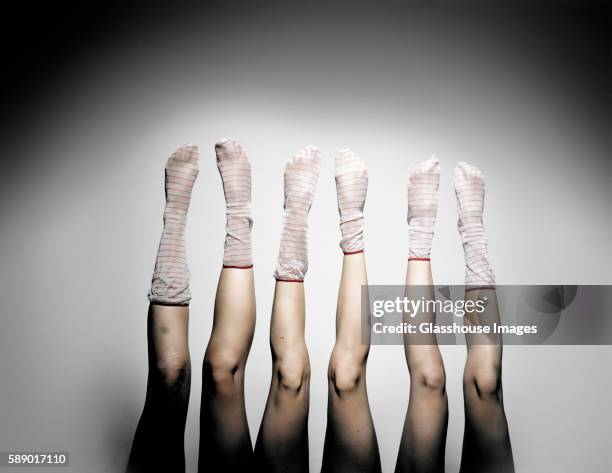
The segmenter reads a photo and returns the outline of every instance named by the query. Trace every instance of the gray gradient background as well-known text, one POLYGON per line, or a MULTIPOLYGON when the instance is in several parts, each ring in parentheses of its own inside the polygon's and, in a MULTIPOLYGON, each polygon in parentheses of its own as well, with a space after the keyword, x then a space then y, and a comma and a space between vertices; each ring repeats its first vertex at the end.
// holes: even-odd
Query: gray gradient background
MULTIPOLYGON (((405 184, 409 168, 435 152, 442 166, 438 220, 432 258, 436 283, 463 283, 463 265, 452 185, 452 166, 462 159, 478 165, 487 177, 486 217, 492 258, 500 284, 610 283, 610 37, 608 9, 596 3, 548 2, 452 6, 451 2, 373 3, 217 5, 114 15, 99 35, 56 60, 57 64, 12 98, 2 133, 3 185, 0 191, 0 292, 3 304, 0 331, 0 450, 54 449, 71 451, 71 471, 108 472, 123 470, 144 400, 146 379, 146 297, 161 229, 164 160, 178 143, 192 141, 201 144, 201 170, 193 195, 187 236, 193 295, 190 338, 194 374, 186 437, 187 472, 196 472, 201 359, 210 333, 214 293, 221 264, 225 222, 223 196, 212 145, 221 136, 237 137, 246 147, 253 164, 254 252, 258 312, 256 333, 247 368, 246 403, 253 439, 261 421, 270 377, 268 330, 282 211, 282 167, 289 156, 305 144, 317 144, 323 152, 322 172, 310 220, 310 268, 307 278, 307 339, 312 365, 310 424, 311 470, 319 470, 326 422, 326 367, 334 339, 334 315, 341 260, 332 153, 349 144, 369 165, 370 185, 366 209, 367 271, 371 284, 402 284, 406 265, 407 243, 405 184)), ((504 356, 504 392, 517 472, 608 472, 612 461, 610 400, 612 352, 610 347, 547 347, 507 347, 504 356)), ((385 472, 393 470, 407 401, 409 381, 401 346, 372 348, 368 369, 368 389, 385 472)), ((465 348, 442 347, 447 372, 450 413, 447 447, 447 471, 458 470, 463 426, 461 378, 465 348)))

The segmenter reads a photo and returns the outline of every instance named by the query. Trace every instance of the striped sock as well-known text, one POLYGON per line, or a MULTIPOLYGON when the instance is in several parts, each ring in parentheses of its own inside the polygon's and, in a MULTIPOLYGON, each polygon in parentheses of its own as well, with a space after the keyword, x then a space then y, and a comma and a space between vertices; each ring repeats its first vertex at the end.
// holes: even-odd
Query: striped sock
POLYGON ((408 214, 407 219, 409 227, 409 259, 424 260, 429 260, 430 256, 437 210, 437 203, 439 184, 440 166, 437 158, 433 157, 415 166, 409 175, 407 188, 408 200, 408 214))
POLYGON ((164 225, 154 270, 150 292, 148 297, 151 303, 170 305, 187 305, 191 299, 189 284, 190 275, 186 258, 184 235, 188 209, 191 197, 192 188, 198 174, 198 149, 196 145, 180 145, 168 160, 165 169, 165 184, 166 204, 164 212, 164 225))
POLYGON ((482 219, 484 207, 485 183, 483 175, 476 167, 464 162, 459 162, 455 168, 455 188, 457 200, 458 216, 458 230, 460 234, 464 250, 466 267, 466 276, 465 280, 466 288, 489 287, 495 287, 495 277, 487 253, 487 238, 482 219))
POLYGON ((284 215, 279 254, 274 277, 279 281, 285 281, 302 282, 308 269, 307 238, 307 231, 308 227, 307 218, 314 198, 320 165, 320 153, 318 149, 312 146, 308 146, 291 158, 284 169, 284 215))
POLYGON ((342 237, 340 246, 345 254, 353 254, 363 252, 364 248, 363 234, 364 224, 363 212, 366 198, 368 183, 368 173, 365 165, 348 147, 337 152, 335 160, 336 164, 335 178, 336 182, 338 206, 340 217, 340 226, 342 237))
POLYGON ((218 167, 222 180, 226 203, 226 237, 224 250, 223 267, 230 268, 248 269, 253 266, 251 250, 251 231, 253 222, 251 215, 251 166, 244 149, 236 140, 224 139, 215 145, 218 167))

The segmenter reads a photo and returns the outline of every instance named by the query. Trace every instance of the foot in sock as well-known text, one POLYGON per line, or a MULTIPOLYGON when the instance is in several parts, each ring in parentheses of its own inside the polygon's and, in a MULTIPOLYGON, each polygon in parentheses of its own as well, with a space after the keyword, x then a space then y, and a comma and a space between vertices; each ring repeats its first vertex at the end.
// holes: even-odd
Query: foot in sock
POLYGON ((495 287, 495 277, 487 253, 487 239, 482 217, 484 208, 485 184, 484 177, 480 171, 474 166, 464 162, 459 162, 455 168, 455 190, 457 199, 458 219, 458 228, 464 250, 466 267, 466 273, 465 284, 467 288, 495 287))
POLYGON ((190 275, 186 259, 185 244, 185 228, 193 185, 198 175, 198 149, 196 145, 186 144, 178 147, 168 160, 165 169, 165 186, 166 204, 164 212, 164 225, 154 270, 149 297, 151 303, 170 305, 187 305, 191 299, 189 284, 190 275))
POLYGON ((316 147, 308 146, 292 157, 286 165, 284 173, 284 215, 279 254, 274 277, 279 281, 302 282, 308 269, 307 240, 308 225, 307 220, 310 208, 314 198, 320 167, 320 152, 316 147))
POLYGON ((437 158, 433 157, 414 167, 409 175, 407 188, 408 206, 408 212, 407 219, 409 227, 409 259, 422 260, 429 260, 430 256, 437 210, 437 205, 440 171, 440 166, 437 158))
POLYGON ((244 149, 235 139, 224 139, 215 145, 217 164, 222 180, 226 203, 226 237, 224 250, 223 267, 230 268, 248 269, 252 267, 251 240, 252 219, 251 214, 251 166, 244 149))
POLYGON ((342 237, 340 246, 345 254, 353 254, 363 252, 364 248, 363 236, 364 220, 363 212, 366 198, 368 183, 368 173, 365 164, 348 148, 344 148, 336 153, 335 161, 336 167, 335 175, 338 206, 340 217, 340 226, 342 237))

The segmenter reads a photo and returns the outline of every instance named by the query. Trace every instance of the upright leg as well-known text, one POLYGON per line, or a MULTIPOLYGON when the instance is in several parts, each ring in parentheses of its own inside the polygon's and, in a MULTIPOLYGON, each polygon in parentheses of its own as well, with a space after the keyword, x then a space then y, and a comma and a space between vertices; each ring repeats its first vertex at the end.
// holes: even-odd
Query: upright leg
POLYGON ((164 226, 155 266, 149 298, 150 302, 147 327, 149 371, 145 406, 134 439, 128 465, 128 472, 147 472, 159 469, 166 471, 185 471, 184 446, 184 432, 190 389, 190 363, 188 343, 188 321, 191 296, 189 285, 189 272, 186 259, 184 233, 192 188, 198 173, 198 153, 196 145, 182 145, 173 153, 166 164, 165 177, 166 206, 164 213, 164 226), (164 455, 151 455, 151 452, 164 452, 164 455))
MULTIPOLYGON (((514 472, 514 467, 509 432, 503 404, 501 376, 502 352, 501 337, 488 338, 482 335, 467 335, 468 350, 463 382, 464 386, 465 424, 461 469, 464 472, 486 472, 493 471, 505 473, 514 472)), ((477 314, 474 310, 466 314, 465 323, 490 325, 500 320, 495 288, 495 277, 487 254, 487 239, 482 217, 484 208, 485 182, 482 173, 474 166, 461 162, 455 167, 455 187, 459 214, 458 227, 465 253, 466 271, 466 288, 465 301, 483 299, 486 303, 484 312, 477 314)))
POLYGON ((284 181, 285 200, 284 207, 284 220, 278 260, 275 273, 276 283, 271 322, 270 337, 272 356, 272 380, 266 406, 255 449, 256 465, 263 472, 308 472, 308 425, 310 365, 304 337, 305 306, 303 281, 308 268, 307 245, 307 217, 314 197, 319 171, 319 150, 309 146, 292 157, 285 168, 284 181))
POLYGON ((330 360, 328 372, 328 419, 324 450, 322 472, 379 472, 381 468, 377 441, 368 401, 366 386, 366 364, 370 345, 363 344, 361 337, 361 287, 367 283, 363 238, 363 211, 367 192, 368 176, 365 164, 348 149, 343 149, 336 154, 336 181, 342 238, 341 247, 344 254, 336 317, 336 341, 330 360))
POLYGON ((202 398, 201 402, 199 472, 216 472, 245 471, 250 467, 252 459, 252 447, 245 409, 244 390, 245 367, 253 336, 255 324, 255 295, 251 251, 251 168, 245 152, 238 142, 226 139, 216 145, 217 162, 222 180, 226 202, 227 219, 225 249, 222 269, 220 274, 215 301, 213 327, 203 364, 202 398))
MULTIPOLYGON (((407 335, 404 338, 406 360, 410 374, 410 388, 409 403, 402 435, 396 468, 396 472, 444 472, 445 447, 448 418, 448 405, 445 387, 445 374, 443 362, 435 336, 407 335)), ((439 185, 439 161, 433 158, 416 166, 410 174, 408 184, 408 220, 410 235, 409 259, 406 277, 406 297, 417 299, 434 300, 433 282, 431 270, 430 255, 437 208, 437 197, 439 185)), ((415 314, 419 322, 435 322, 435 312, 424 312, 415 314)))

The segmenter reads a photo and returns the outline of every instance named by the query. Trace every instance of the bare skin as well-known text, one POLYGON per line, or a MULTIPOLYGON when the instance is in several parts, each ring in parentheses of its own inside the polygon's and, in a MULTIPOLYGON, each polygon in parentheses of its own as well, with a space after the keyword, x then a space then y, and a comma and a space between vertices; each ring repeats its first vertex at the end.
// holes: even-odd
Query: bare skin
POLYGON ((188 343, 188 328, 189 310, 188 306, 167 306, 151 304, 148 313, 148 358, 149 370, 145 406, 134 439, 127 469, 130 473, 154 471, 158 469, 165 471, 185 471, 184 441, 184 432, 189 398, 191 373, 188 343), (163 451, 164 455, 150 455, 156 451, 163 451))
MULTIPOLYGON (((462 472, 483 472, 496 471, 507 473, 514 471, 510 440, 503 402, 501 378, 502 347, 500 338, 481 335, 467 334, 466 338, 467 344, 467 356, 464 374, 465 427, 461 467, 462 472)), ((442 358, 434 335, 405 335, 405 353, 411 377, 409 405, 401 441, 396 471, 444 472, 444 455, 448 417, 448 409, 444 382, 445 378, 442 358)), ((428 293, 426 299, 434 299, 430 261, 409 261, 405 292, 407 296, 416 298, 428 293)), ((488 302, 484 312, 478 316, 473 312, 466 312, 465 323, 484 325, 490 325, 500 320, 495 289, 466 290, 465 301, 474 301, 479 298, 486 298, 488 302)), ((420 322, 435 322, 435 314, 418 314, 420 322)))
MULTIPOLYGON (((503 404, 502 384, 501 380, 502 350, 501 338, 469 333, 466 337, 467 345, 467 355, 463 378, 465 417, 465 425, 461 466, 460 472, 483 472, 494 471, 504 473, 514 472, 514 466, 509 432, 503 404)), ((466 314, 464 323, 476 325, 490 325, 500 321, 498 304, 495 289, 466 290, 465 301, 483 299, 488 302, 483 313, 477 316, 473 311, 466 314)))
POLYGON ((377 441, 372 418, 369 407, 366 385, 366 364, 369 351, 369 339, 367 344, 362 343, 361 332, 361 313, 362 285, 367 285, 365 258, 363 253, 344 256, 341 280, 338 297, 336 321, 336 341, 330 360, 328 372, 328 421, 324 448, 322 472, 380 472, 381 468, 377 441))
MULTIPOLYGON (((442 357, 435 336, 415 335, 406 334, 404 338, 405 355, 411 379, 408 409, 404 425, 395 472, 444 472, 445 447, 448 418, 448 404, 445 386, 445 373, 442 357)), ((434 300, 434 293, 430 261, 409 260, 406 277, 406 297, 418 299, 422 296, 429 300, 434 300)), ((435 313, 421 313, 417 315, 419 322, 435 322, 435 313)))
POLYGON ((308 354, 304 338, 305 315, 304 282, 276 281, 270 331, 270 340, 272 355, 272 379, 267 402, 255 449, 256 466, 262 471, 273 472, 309 472, 308 428, 310 367, 308 354))
POLYGON ((212 332, 204 358, 200 423, 200 431, 199 472, 236 471, 245 471, 252 463, 253 452, 246 414, 244 394, 244 379, 246 362, 251 345, 255 326, 255 294, 252 268, 248 269, 223 268, 220 274, 215 301, 213 327, 212 332))

